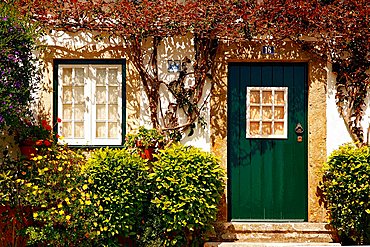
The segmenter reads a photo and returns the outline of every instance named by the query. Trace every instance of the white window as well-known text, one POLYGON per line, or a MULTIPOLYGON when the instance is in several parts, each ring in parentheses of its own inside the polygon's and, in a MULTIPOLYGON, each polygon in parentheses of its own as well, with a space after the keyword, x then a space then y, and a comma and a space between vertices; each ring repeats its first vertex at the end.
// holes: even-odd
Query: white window
POLYGON ((62 60, 57 65, 58 76, 57 93, 57 117, 61 118, 63 122, 58 123, 58 134, 64 137, 64 141, 70 145, 92 145, 96 146, 109 145, 122 145, 124 132, 123 125, 123 105, 122 64, 101 64, 82 62, 75 64, 71 63, 63 64, 62 60))
POLYGON ((287 102, 288 96, 288 87, 247 87, 246 118, 246 138, 287 138, 287 114, 288 106, 287 102))

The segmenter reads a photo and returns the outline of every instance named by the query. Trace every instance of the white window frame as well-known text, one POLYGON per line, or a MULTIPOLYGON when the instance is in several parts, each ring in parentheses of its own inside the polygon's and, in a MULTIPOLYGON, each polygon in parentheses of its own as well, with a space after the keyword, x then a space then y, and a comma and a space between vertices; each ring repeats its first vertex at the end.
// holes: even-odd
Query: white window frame
MULTIPOLYGON (((62 116, 63 112, 63 69, 68 68, 72 68, 72 77, 73 79, 75 69, 79 68, 83 68, 86 76, 84 78, 84 96, 85 100, 84 123, 84 138, 72 138, 64 137, 62 142, 72 146, 115 146, 123 144, 123 106, 122 95, 123 91, 122 89, 123 85, 122 78, 122 64, 104 64, 103 62, 100 64, 90 63, 70 63, 66 64, 60 63, 57 68, 58 72, 58 84, 57 88, 58 92, 57 103, 58 114, 62 116), (96 71, 99 68, 112 69, 117 69, 118 105, 118 133, 116 138, 96 138, 96 88, 97 84, 96 71)), ((62 119, 62 123, 58 123, 57 127, 57 131, 59 135, 63 136, 62 127, 64 118, 60 117, 62 119)), ((106 122, 109 122, 109 118, 108 111, 106 111, 106 122)), ((108 74, 104 83, 107 87, 108 74)), ((74 124, 72 124, 72 132, 74 136, 74 124)), ((107 127, 107 137, 109 132, 107 127)), ((108 91, 107 96, 106 100, 108 100, 108 91)), ((109 104, 107 101, 107 108, 109 104)))
POLYGON ((287 139, 288 137, 288 87, 246 87, 246 138, 275 139, 287 139), (272 131, 274 131, 274 126, 275 122, 283 122, 284 124, 283 134, 279 135, 273 133, 270 135, 262 135, 262 122, 271 122, 272 126, 272 131), (272 94, 272 103, 267 104, 262 102, 262 92, 271 90, 272 94), (275 106, 284 107, 284 115, 283 119, 274 119, 274 110, 275 106), (250 91, 260 91, 260 103, 250 103, 250 91), (275 104, 275 91, 284 91, 284 104, 275 104), (251 114, 250 107, 256 106, 260 108, 260 119, 250 119, 251 114), (272 119, 268 120, 263 119, 263 112, 262 110, 264 106, 271 107, 272 109, 272 119), (259 134, 250 134, 250 122, 259 122, 259 134))

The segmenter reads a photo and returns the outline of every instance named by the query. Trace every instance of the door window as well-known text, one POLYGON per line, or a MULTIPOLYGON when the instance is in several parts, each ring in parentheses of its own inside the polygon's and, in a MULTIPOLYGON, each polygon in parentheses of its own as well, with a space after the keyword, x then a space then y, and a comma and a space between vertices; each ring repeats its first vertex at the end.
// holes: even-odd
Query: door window
POLYGON ((247 90, 246 125, 246 138, 278 138, 283 139, 287 138, 287 111, 288 105, 287 103, 288 87, 247 87, 246 92, 247 90))

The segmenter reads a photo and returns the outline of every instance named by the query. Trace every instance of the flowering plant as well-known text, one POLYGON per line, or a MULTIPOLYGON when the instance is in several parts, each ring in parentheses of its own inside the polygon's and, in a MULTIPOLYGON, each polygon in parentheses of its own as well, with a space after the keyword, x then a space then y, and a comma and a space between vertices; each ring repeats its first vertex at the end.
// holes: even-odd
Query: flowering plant
POLYGON ((92 244, 85 243, 91 241, 85 235, 87 226, 85 220, 81 220, 84 216, 84 208, 90 203, 90 194, 86 189, 85 182, 80 174, 81 168, 85 162, 85 157, 76 151, 70 149, 66 146, 59 145, 54 141, 50 147, 44 148, 37 147, 38 151, 36 155, 25 162, 31 168, 25 172, 24 176, 16 180, 16 182, 23 192, 22 199, 33 208, 31 217, 34 223, 30 226, 26 226, 25 232, 28 238, 28 245, 35 246, 39 244, 42 246, 95 246, 92 244))
POLYGON ((36 47, 35 42, 35 33, 34 28, 26 19, 19 18, 18 14, 11 6, 4 3, 0 3, 0 91, 0 130, 8 129, 16 131, 21 123, 20 119, 28 117, 32 115, 29 105, 34 103, 35 96, 34 92, 38 89, 38 83, 40 79, 40 74, 37 68, 37 58, 32 54, 36 47))
MULTIPOLYGON (((21 143, 25 141, 26 140, 31 140, 31 141, 36 143, 36 144, 46 140, 52 141, 56 137, 53 132, 53 128, 46 119, 40 119, 32 121, 26 120, 22 122, 21 128, 19 128, 19 143, 21 143)), ((57 120, 58 124, 62 121, 59 117, 57 120)))
POLYGON ((44 140, 51 139, 52 139, 52 134, 51 132, 52 128, 46 120, 41 120, 41 124, 37 123, 33 123, 28 121, 24 121, 22 124, 21 128, 19 130, 19 142, 20 144, 24 144, 25 142, 29 142, 36 143, 44 140))
POLYGON ((158 130, 156 129, 146 129, 145 127, 141 126, 140 125, 138 132, 135 134, 128 134, 125 139, 125 146, 128 148, 133 148, 140 147, 147 148, 152 147, 159 148, 163 146, 166 140, 165 136, 158 130))
MULTIPOLYGON (((46 148, 50 148, 56 139, 61 138, 60 136, 54 134, 52 130, 52 126, 48 122, 48 121, 44 119, 37 121, 32 122, 30 121, 23 121, 22 124, 17 132, 18 141, 21 153, 24 156, 28 159, 32 158, 36 153, 40 153, 41 149, 46 148)), ((58 122, 62 122, 60 118, 58 118, 58 122)))

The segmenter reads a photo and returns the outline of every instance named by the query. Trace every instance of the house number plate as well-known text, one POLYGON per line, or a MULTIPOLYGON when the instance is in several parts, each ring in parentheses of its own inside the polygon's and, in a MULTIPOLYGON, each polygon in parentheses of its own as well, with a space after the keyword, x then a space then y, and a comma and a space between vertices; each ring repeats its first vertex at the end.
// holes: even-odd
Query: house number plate
POLYGON ((275 53, 275 49, 274 46, 263 46, 262 49, 262 54, 273 54, 275 53))

